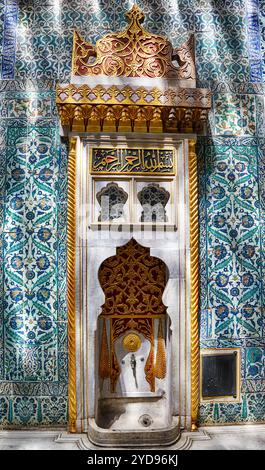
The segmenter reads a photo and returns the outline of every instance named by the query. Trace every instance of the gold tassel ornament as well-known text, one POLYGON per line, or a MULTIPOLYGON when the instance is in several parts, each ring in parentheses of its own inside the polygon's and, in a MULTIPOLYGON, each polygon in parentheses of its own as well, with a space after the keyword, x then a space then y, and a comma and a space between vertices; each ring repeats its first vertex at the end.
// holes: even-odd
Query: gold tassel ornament
POLYGON ((156 356, 155 371, 155 377, 159 379, 164 379, 166 376, 166 357, 165 340, 163 334, 162 321, 160 318, 159 323, 158 331, 157 350, 156 356))
POLYGON ((108 346, 107 332, 106 329, 106 321, 104 318, 103 330, 102 335, 101 348, 99 362, 99 374, 100 378, 104 379, 110 377, 110 358, 108 346))

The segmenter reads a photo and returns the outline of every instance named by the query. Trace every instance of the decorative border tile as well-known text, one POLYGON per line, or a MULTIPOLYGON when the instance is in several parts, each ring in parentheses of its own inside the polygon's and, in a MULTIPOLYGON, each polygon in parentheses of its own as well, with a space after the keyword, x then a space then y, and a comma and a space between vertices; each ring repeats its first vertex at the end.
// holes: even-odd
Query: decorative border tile
POLYGON ((256 103, 254 95, 223 94, 216 94, 214 97, 215 132, 218 135, 232 135, 236 136, 249 135, 256 135, 256 103))
POLYGON ((258 0, 246 0, 246 16, 248 35, 249 64, 250 66, 250 82, 262 82, 262 69, 261 54, 260 43, 259 20, 259 4, 258 0))
POLYGON ((15 69, 16 53, 16 31, 18 15, 18 4, 17 0, 5 0, 4 26, 3 37, 2 55, 1 74, 1 78, 5 80, 14 78, 15 69))

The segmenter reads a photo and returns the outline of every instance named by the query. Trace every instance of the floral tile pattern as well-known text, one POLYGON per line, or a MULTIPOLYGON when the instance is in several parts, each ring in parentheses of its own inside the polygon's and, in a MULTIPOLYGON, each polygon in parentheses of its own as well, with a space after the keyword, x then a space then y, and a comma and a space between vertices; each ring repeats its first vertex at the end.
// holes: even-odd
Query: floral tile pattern
MULTIPOLYGON (((103 34, 126 27, 124 15, 133 2, 117 0, 84 1, 80 0, 5 0, 0 4, 0 164, 0 425, 6 427, 62 425, 67 422, 67 327, 66 282, 67 141, 59 138, 59 123, 55 103, 55 88, 57 81, 68 82, 71 72, 72 37, 74 29, 94 44, 103 34)), ((241 347, 241 403, 201 404, 199 421, 204 424, 261 421, 265 419, 265 352, 264 289, 265 267, 264 258, 265 234, 265 142, 264 103, 265 77, 265 1, 259 0, 136 0, 146 14, 145 26, 153 32, 167 35, 175 47, 185 41, 191 32, 195 35, 197 78, 198 86, 210 87, 213 93, 213 106, 208 125, 208 137, 200 137, 198 141, 200 204, 200 240, 201 306, 200 311, 201 347, 241 347)))
POLYGON ((201 313, 200 317, 201 347, 241 347, 241 381, 241 404, 202 404, 200 410, 200 423, 214 423, 264 420, 264 409, 257 411, 257 402, 265 400, 264 373, 264 325, 263 302, 264 293, 263 280, 263 250, 264 236, 262 232, 263 204, 260 193, 264 176, 264 153, 260 152, 260 142, 255 137, 251 138, 244 137, 236 138, 201 138, 199 144, 200 174, 200 221, 201 243, 200 247, 201 279, 201 313))
POLYGON ((4 412, 1 416, 1 423, 7 426, 41 425, 46 424, 62 424, 67 422, 67 339, 66 286, 66 254, 65 243, 66 219, 62 217, 63 212, 58 202, 66 199, 66 176, 67 160, 66 145, 61 145, 58 130, 58 120, 54 113, 54 90, 44 86, 39 92, 27 83, 13 83, 16 89, 25 89, 18 91, 10 91, 10 86, 3 89, 1 103, 1 121, 5 131, 5 154, 3 158, 2 199, 2 238, 1 251, 4 268, 2 285, 1 340, 5 354, 1 355, 1 378, 0 395, 1 399, 6 396, 7 384, 12 385, 7 404, 3 399, 2 404, 4 412), (44 389, 43 384, 53 384, 58 386, 44 389), (60 290, 58 281, 60 277, 60 290))
POLYGON ((215 129, 215 134, 220 135, 234 135, 238 136, 245 135, 256 135, 256 112, 255 95, 219 94, 214 96, 215 129))

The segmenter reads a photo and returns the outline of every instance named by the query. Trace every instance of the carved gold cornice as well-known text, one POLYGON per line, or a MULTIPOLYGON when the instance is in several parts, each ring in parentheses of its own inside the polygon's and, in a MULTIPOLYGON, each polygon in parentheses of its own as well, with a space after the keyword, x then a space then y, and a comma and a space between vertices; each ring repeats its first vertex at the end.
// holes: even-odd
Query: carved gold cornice
POLYGON ((190 222, 190 289, 191 287, 190 302, 191 328, 191 429, 194 430, 197 428, 197 424, 199 400, 199 328, 198 313, 199 291, 199 247, 198 243, 199 237, 198 214, 198 192, 197 169, 197 158, 195 150, 195 140, 189 140, 189 200, 190 222))
POLYGON ((76 32, 74 33, 73 46, 72 71, 73 75, 84 76, 94 76, 98 75, 113 76, 140 77, 144 76, 149 78, 160 77, 195 80, 194 50, 193 37, 191 36, 188 41, 183 44, 179 48, 173 49, 172 45, 166 37, 153 34, 145 30, 142 25, 145 17, 144 13, 137 5, 133 5, 130 11, 125 14, 130 24, 122 31, 114 33, 109 33, 97 41, 96 46, 86 41, 76 32), (176 60, 177 68, 172 62, 176 60))
POLYGON ((137 125, 138 129, 148 133, 151 128, 155 132, 199 132, 206 121, 211 104, 211 92, 207 89, 201 89, 171 88, 163 91, 156 88, 148 89, 143 87, 115 86, 106 87, 99 85, 93 88, 86 85, 77 86, 73 84, 59 85, 57 89, 57 104, 62 125, 69 126, 70 130, 85 131, 100 131, 107 130, 112 131, 125 130, 134 131, 137 125))
POLYGON ((144 86, 136 87, 125 85, 116 85, 108 86, 98 85, 92 88, 86 84, 82 85, 67 84, 57 86, 57 104, 77 104, 81 105, 85 104, 96 105, 121 105, 126 106, 131 105, 152 106, 165 107, 163 106, 202 108, 209 109, 211 106, 211 93, 209 89, 199 88, 169 88, 162 90, 156 87, 150 89, 144 86))
POLYGON ((76 226, 75 218, 76 216, 76 152, 77 139, 73 137, 70 141, 69 157, 68 164, 68 201, 67 224, 67 292, 68 314, 68 343, 69 365, 69 383, 68 387, 69 419, 69 428, 70 432, 76 432, 76 420, 77 416, 76 395, 76 342, 75 319, 75 248, 76 226))

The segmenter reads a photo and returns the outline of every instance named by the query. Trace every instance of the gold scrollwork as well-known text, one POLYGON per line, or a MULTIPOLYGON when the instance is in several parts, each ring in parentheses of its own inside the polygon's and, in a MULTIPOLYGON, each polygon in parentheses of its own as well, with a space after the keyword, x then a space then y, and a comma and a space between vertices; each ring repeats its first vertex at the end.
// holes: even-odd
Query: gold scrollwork
POLYGON ((166 308, 162 301, 162 297, 166 284, 168 276, 168 270, 166 264, 160 259, 150 255, 150 249, 140 245, 137 241, 132 238, 126 245, 117 248, 117 254, 103 261, 99 269, 98 275, 100 284, 105 294, 105 302, 102 308, 102 314, 107 315, 130 315, 134 317, 137 315, 145 315, 150 316, 154 314, 162 314, 166 313, 166 308))

